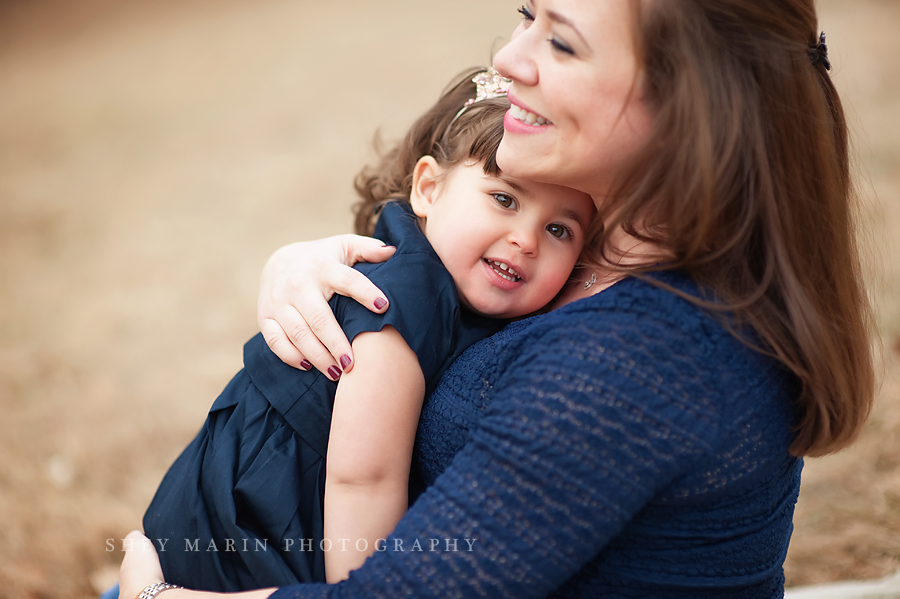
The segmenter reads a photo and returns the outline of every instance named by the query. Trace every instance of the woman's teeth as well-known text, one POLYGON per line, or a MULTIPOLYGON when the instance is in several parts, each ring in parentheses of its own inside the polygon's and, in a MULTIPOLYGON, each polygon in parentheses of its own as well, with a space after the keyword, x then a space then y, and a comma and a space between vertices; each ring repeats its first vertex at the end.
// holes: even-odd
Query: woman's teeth
POLYGON ((485 259, 494 270, 501 277, 512 282, 520 281, 520 278, 514 270, 505 263, 498 261, 485 259))
POLYGON ((552 122, 549 121, 514 104, 511 104, 510 113, 512 117, 521 122, 537 127, 541 126, 552 125, 552 122))

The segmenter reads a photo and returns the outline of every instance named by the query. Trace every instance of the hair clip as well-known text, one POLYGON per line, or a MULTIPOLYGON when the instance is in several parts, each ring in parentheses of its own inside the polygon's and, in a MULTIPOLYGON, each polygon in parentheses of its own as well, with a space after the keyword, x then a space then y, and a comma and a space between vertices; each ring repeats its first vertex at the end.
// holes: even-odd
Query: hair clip
POLYGON ((824 32, 821 32, 817 43, 808 47, 809 57, 814 67, 821 63, 825 68, 826 70, 830 71, 831 67, 828 55, 828 51, 826 43, 826 36, 824 32))
POLYGON ((469 100, 464 104, 464 108, 482 100, 506 96, 511 80, 505 78, 496 71, 493 67, 489 67, 487 70, 477 73, 472 80, 476 85, 476 97, 469 100))
POLYGON ((471 81, 476 84, 476 96, 468 100, 456 114, 448 125, 445 136, 456 121, 471 105, 484 100, 506 96, 511 80, 505 78, 496 71, 493 67, 489 68, 476 74, 471 81))

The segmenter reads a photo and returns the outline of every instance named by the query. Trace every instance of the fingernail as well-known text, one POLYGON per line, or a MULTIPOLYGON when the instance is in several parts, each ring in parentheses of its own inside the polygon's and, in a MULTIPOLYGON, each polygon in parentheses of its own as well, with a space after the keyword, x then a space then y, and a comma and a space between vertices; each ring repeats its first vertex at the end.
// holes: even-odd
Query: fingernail
POLYGON ((339 379, 341 375, 341 371, 336 367, 332 366, 328 368, 328 373, 330 377, 334 380, 335 380, 339 379))
POLYGON ((340 364, 342 369, 346 370, 346 368, 350 365, 351 361, 350 357, 349 356, 345 354, 340 357, 340 364))
POLYGON ((313 366, 312 363, 305 359, 303 359, 300 364, 301 367, 305 370, 311 370, 313 366))
POLYGON ((396 247, 392 245, 388 245, 386 244, 381 247, 383 248, 394 248, 396 247))
POLYGON ((381 310, 386 304, 387 306, 387 301, 382 298, 378 298, 374 301, 374 305, 377 310, 381 310))

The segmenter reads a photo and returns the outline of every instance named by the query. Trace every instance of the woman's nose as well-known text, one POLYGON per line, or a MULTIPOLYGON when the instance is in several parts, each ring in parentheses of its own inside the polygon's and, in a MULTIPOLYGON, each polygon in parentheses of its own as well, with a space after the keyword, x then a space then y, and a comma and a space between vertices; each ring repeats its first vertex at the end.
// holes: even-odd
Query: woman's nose
POLYGON ((531 52, 533 48, 533 36, 529 35, 530 29, 525 29, 524 24, 520 24, 514 32, 510 41, 494 55, 493 66, 500 74, 509 79, 527 86, 537 85, 538 80, 538 72, 535 64, 531 59, 531 52))

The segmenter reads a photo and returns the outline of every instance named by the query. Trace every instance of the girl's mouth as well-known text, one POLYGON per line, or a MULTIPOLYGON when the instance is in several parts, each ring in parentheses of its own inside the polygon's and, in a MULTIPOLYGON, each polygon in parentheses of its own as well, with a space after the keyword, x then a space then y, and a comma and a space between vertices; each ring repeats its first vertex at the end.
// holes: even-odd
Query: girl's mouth
POLYGON ((497 275, 511 282, 517 282, 521 280, 521 278, 515 270, 503 262, 486 258, 484 261, 488 266, 492 268, 497 275))

